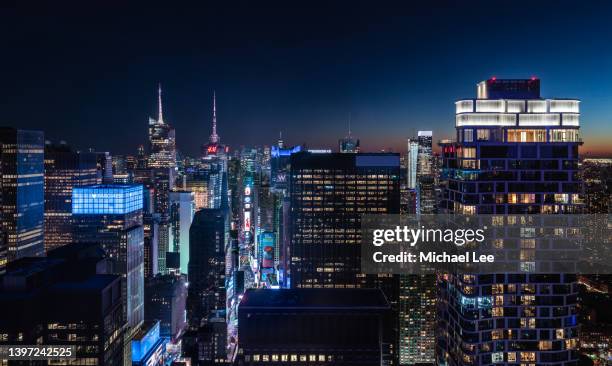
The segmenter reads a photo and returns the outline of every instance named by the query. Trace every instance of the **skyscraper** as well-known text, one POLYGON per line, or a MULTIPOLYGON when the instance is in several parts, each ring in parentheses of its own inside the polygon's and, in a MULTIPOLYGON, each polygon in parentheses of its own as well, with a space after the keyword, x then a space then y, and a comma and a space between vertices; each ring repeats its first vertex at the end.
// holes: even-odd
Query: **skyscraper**
POLYGON ((2 127, 0 131, 0 225, 6 236, 5 244, 0 250, 0 273, 4 272, 7 263, 23 257, 44 255, 44 137, 41 131, 31 131, 2 127))
POLYGON ((162 337, 168 337, 174 342, 179 341, 182 334, 185 330, 186 326, 185 318, 186 314, 187 284, 184 276, 178 276, 171 274, 166 275, 159 275, 154 278, 147 279, 145 286, 145 321, 160 320, 160 333, 162 337))
POLYGON ((222 209, 202 209, 195 214, 190 230, 190 247, 188 271, 188 278, 190 283, 188 297, 188 316, 189 326, 195 329, 199 328, 201 320, 207 317, 212 310, 224 310, 226 305, 225 290, 225 279, 226 265, 225 250, 229 237, 227 212, 222 209))
MULTIPOLYGON (((442 142, 443 169, 449 182, 443 193, 441 206, 446 212, 460 214, 536 214, 580 212, 582 204, 580 196, 582 185, 578 174, 579 118, 579 101, 571 99, 541 99, 540 94, 540 80, 535 78, 524 80, 500 80, 493 78, 478 84, 477 98, 456 101, 456 118, 457 142, 442 142)), ((576 275, 559 273, 535 273, 535 249, 539 242, 522 235, 507 244, 520 243, 521 273, 475 274, 450 274, 439 277, 437 363, 449 365, 497 364, 504 365, 522 364, 575 365, 577 360, 576 275)), ((506 245, 506 238, 495 244, 499 247, 506 245)), ((515 217, 499 216, 510 223, 515 217)))
POLYGON ((129 327, 134 330, 140 326, 144 317, 144 261, 143 205, 143 190, 141 185, 92 185, 73 188, 72 202, 73 206, 72 210, 75 228, 74 239, 78 242, 90 242, 99 243, 109 258, 109 273, 122 275, 125 304, 124 310, 129 327))
POLYGON ((406 161, 407 177, 407 185, 409 189, 416 189, 417 185, 417 177, 418 159, 419 147, 418 140, 413 138, 409 138, 407 142, 407 157, 406 161))
POLYGON ((367 281, 360 273, 361 214, 399 214, 399 154, 319 154, 303 152, 291 155, 291 179, 290 184, 291 206, 291 287, 363 287, 367 281))
POLYGON ((229 150, 229 147, 221 144, 220 136, 217 133, 216 95, 214 91, 213 96, 212 126, 211 134, 209 138, 209 143, 202 145, 202 157, 213 156, 217 156, 219 157, 226 156, 229 150))
POLYGON ((417 168, 417 176, 428 175, 432 175, 432 131, 418 131, 417 136, 418 147, 417 168))
POLYGON ((169 196, 170 204, 170 235, 171 251, 180 253, 180 269, 182 274, 187 274, 188 270, 189 256, 189 232, 195 210, 194 201, 194 196, 193 192, 185 191, 172 191, 169 196))
POLYGON ((387 153, 373 154, 313 153, 302 152, 291 155, 290 194, 290 266, 288 275, 291 288, 380 288, 386 295, 394 312, 394 323, 389 326, 393 334, 391 343, 385 344, 393 355, 391 362, 395 363, 399 357, 397 351, 399 339, 397 316, 399 295, 399 276, 387 274, 365 275, 361 273, 361 219, 363 214, 400 214, 400 154, 387 153))
POLYGON ((72 189, 76 186, 97 184, 96 153, 74 152, 65 144, 56 145, 46 144, 44 161, 45 169, 45 251, 73 242, 72 213, 72 189))
POLYGON ((149 154, 148 166, 154 168, 174 168, 176 165, 176 153, 175 130, 163 120, 162 97, 162 92, 161 85, 159 85, 158 92, 158 119, 149 118, 149 154))
MULTIPOLYGON (((74 346, 74 358, 67 362, 77 364, 91 364, 115 366, 124 365, 124 353, 123 336, 126 324, 123 312, 123 300, 121 286, 121 276, 98 273, 105 260, 98 246, 92 243, 69 244, 48 252, 48 256, 43 258, 25 258, 9 263, 6 274, 0 278, 0 308, 4 314, 0 318, 0 345, 9 345, 58 344, 74 346)), ((50 364, 54 361, 21 361, 28 364, 50 364)), ((2 360, 6 363, 19 362, 2 360)))

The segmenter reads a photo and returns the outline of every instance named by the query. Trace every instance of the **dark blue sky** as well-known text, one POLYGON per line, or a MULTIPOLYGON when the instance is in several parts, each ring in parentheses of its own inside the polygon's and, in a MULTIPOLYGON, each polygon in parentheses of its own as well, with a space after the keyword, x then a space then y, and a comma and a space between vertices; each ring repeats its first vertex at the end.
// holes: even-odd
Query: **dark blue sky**
POLYGON ((403 152, 406 138, 419 129, 433 129, 435 139, 450 136, 454 125, 454 100, 475 95, 475 83, 491 76, 516 78, 536 76, 542 79, 543 97, 572 97, 582 99, 582 127, 586 143, 583 150, 611 155, 612 117, 612 2, 606 1, 533 1, 391 2, 324 1, 320 2, 202 2, 194 7, 171 5, 160 7, 146 3, 125 5, 119 1, 79 4, 1 5, 0 36, 2 42, 0 98, 1 125, 44 130, 49 140, 63 139, 80 148, 93 147, 118 153, 134 153, 138 145, 146 141, 147 117, 156 115, 156 83, 161 82, 164 89, 165 118, 176 128, 179 149, 193 155, 209 136, 213 88, 217 91, 219 133, 223 142, 233 145, 273 144, 281 129, 287 143, 306 143, 313 147, 336 147, 336 140, 346 133, 348 116, 352 114, 352 129, 367 151, 390 147, 403 152))

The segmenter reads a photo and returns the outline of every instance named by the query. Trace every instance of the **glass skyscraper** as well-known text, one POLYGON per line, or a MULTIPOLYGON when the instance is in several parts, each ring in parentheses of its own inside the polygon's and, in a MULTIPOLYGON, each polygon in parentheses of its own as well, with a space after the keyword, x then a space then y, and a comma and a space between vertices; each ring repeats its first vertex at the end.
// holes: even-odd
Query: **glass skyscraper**
POLYGON ((45 157, 44 162, 45 170, 45 251, 61 246, 66 245, 72 242, 72 189, 76 186, 97 184, 96 153, 74 152, 67 145, 52 145, 48 144, 45 148, 45 157))
POLYGON ((72 200, 73 206, 72 211, 75 231, 74 236, 76 242, 91 242, 100 243, 109 258, 109 272, 123 276, 123 289, 126 301, 124 311, 126 315, 128 324, 133 329, 138 328, 144 319, 144 243, 143 220, 143 187, 139 185, 91 185, 73 188, 72 200))
MULTIPOLYGON (((582 184, 578 175, 579 117, 579 101, 572 99, 544 99, 540 97, 540 80, 535 78, 523 80, 498 80, 493 78, 478 84, 478 98, 456 101, 456 119, 457 141, 442 141, 443 173, 448 180, 441 205, 446 212, 460 214, 496 214, 498 224, 513 224, 517 217, 510 214, 555 214, 580 212, 582 208, 581 197, 582 184)), ((577 290, 576 275, 559 273, 535 273, 535 250, 539 242, 528 235, 530 229, 527 223, 519 238, 504 238, 494 244, 499 248, 520 244, 520 273, 451 273, 439 276, 437 351, 437 362, 442 365, 577 365, 577 359, 577 290)))
POLYGON ((0 131, 0 226, 6 237, 5 244, 0 247, 0 273, 4 272, 8 262, 24 257, 39 256, 44 256, 44 139, 43 132, 22 130, 2 127, 0 131))

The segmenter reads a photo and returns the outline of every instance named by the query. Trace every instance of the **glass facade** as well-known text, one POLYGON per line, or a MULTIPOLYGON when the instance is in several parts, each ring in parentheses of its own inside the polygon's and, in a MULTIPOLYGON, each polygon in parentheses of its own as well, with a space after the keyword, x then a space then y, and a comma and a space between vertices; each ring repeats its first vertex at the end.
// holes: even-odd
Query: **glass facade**
POLYGON ((93 185, 93 186, 74 187, 72 198, 73 202, 72 211, 73 214, 103 215, 108 214, 125 214, 143 209, 143 189, 142 185, 93 185))
POLYGON ((24 257, 40 256, 44 255, 44 137, 42 132, 36 131, 19 130, 10 128, 0 128, 0 226, 6 235, 6 243, 0 242, 0 273, 3 272, 8 262, 24 257))

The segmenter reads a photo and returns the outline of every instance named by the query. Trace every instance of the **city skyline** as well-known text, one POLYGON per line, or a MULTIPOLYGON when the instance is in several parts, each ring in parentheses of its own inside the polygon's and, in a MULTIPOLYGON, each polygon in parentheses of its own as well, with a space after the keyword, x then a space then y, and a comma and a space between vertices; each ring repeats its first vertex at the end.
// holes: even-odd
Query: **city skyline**
POLYGON ((452 136, 452 101, 471 95, 475 84, 492 76, 500 78, 524 78, 535 76, 545 81, 542 94, 553 97, 561 95, 580 99, 585 143, 580 152, 585 156, 610 156, 612 152, 605 139, 612 131, 608 115, 611 98, 610 54, 605 47, 612 40, 604 29, 611 4, 593 1, 576 8, 569 3, 516 3, 504 8, 477 1, 469 7, 453 4, 369 8, 366 3, 328 4, 323 12, 303 6, 293 10, 276 3, 257 8, 241 7, 230 10, 219 5, 203 4, 194 9, 100 5, 83 14, 77 7, 31 9, 26 6, 6 7, 2 12, 8 43, 14 51, 0 62, 8 73, 0 100, 8 126, 45 131, 47 140, 65 140, 76 148, 132 154, 144 141, 148 117, 157 115, 156 89, 160 81, 164 90, 164 119, 176 129, 176 145, 183 154, 196 155, 211 133, 213 91, 217 94, 218 133, 226 145, 273 145, 280 131, 288 145, 305 143, 314 148, 336 148, 338 139, 347 134, 350 114, 352 135, 361 140, 361 151, 376 151, 389 148, 404 153, 406 140, 420 130, 434 130, 434 141, 452 136), (53 54, 40 64, 40 54, 53 54))

